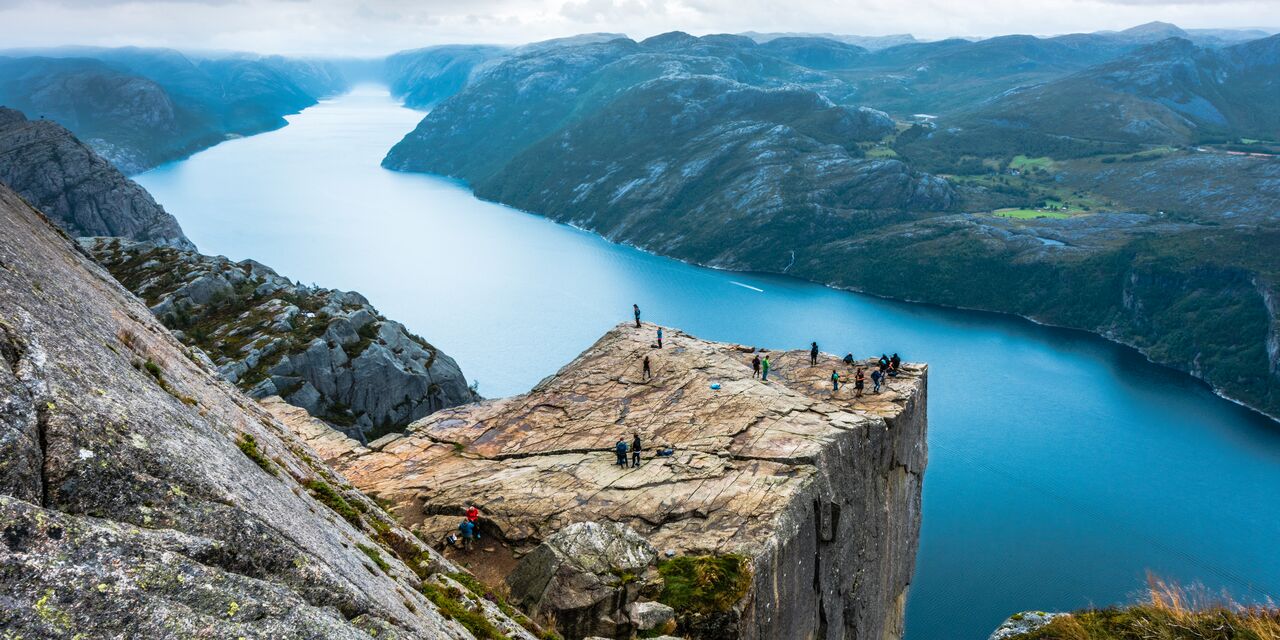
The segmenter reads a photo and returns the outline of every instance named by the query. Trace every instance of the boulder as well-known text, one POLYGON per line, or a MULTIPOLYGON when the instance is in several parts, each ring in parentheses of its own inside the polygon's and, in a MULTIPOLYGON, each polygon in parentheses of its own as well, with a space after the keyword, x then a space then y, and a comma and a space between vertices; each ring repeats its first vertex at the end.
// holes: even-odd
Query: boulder
POLYGON ((562 632, 574 637, 593 634, 616 636, 633 626, 626 607, 638 597, 641 585, 637 578, 657 559, 656 549, 643 537, 626 525, 609 522, 581 522, 569 525, 553 535, 521 559, 507 579, 513 600, 531 611, 554 616, 562 632))
POLYGON ((675 612, 673 608, 661 603, 660 602, 634 602, 627 606, 628 616, 633 626, 639 630, 646 631, 662 628, 673 622, 675 617, 675 612))
POLYGON ((1023 635, 1044 627, 1057 617, 1070 614, 1060 613, 1048 613, 1041 611, 1027 611, 1014 614, 1004 621, 987 640, 1005 640, 1023 635))

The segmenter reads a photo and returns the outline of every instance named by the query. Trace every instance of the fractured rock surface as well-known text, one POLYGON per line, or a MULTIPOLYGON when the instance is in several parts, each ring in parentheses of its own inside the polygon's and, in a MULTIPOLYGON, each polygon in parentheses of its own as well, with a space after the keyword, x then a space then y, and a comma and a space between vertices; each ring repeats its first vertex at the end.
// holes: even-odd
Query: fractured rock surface
POLYGON ((849 380, 853 373, 834 357, 824 355, 817 368, 808 366, 808 352, 774 352, 769 382, 751 378, 751 347, 706 342, 669 328, 665 349, 652 348, 653 324, 638 328, 622 324, 528 394, 443 410, 411 425, 408 432, 362 446, 338 433, 302 425, 298 415, 281 417, 360 488, 395 503, 395 514, 432 540, 454 529, 466 503, 479 506, 493 532, 515 547, 528 549, 575 522, 608 521, 630 525, 659 549, 684 554, 740 553, 753 559, 754 586, 738 606, 737 637, 898 637, 918 539, 921 479, 925 464, 926 366, 911 365, 880 394, 855 398, 852 384, 832 394, 828 376, 835 367, 849 380), (640 433, 645 461, 638 469, 616 467, 613 445, 640 433), (640 366, 645 355, 651 358, 654 378, 644 382, 640 366), (658 444, 674 448, 672 457, 654 457, 658 444))

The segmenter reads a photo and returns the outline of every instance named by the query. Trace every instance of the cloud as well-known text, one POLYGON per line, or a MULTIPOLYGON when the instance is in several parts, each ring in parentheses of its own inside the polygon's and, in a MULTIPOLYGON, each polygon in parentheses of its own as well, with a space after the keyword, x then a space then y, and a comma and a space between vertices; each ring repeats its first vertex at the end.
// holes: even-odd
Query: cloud
POLYGON ((447 42, 489 42, 514 44, 593 31, 625 32, 636 39, 675 29, 696 33, 755 31, 828 32, 873 35, 913 33, 919 37, 984 36, 1012 33, 1050 34, 1123 28, 1154 20, 1172 22, 1185 28, 1280 24, 1280 2, 1273 0, 832 0, 418 0, 137 0, 0 0, 0 43, 13 47, 48 46, 65 44, 165 46, 189 49, 237 49, 268 53, 369 55, 447 42))

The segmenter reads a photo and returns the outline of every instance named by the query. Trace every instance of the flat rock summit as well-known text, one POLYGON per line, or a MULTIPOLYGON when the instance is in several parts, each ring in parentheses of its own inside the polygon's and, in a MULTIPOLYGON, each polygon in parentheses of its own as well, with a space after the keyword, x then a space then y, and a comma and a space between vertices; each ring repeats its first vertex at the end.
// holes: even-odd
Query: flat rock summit
MULTIPOLYGON (((830 378, 833 368, 851 382, 853 369, 825 353, 813 367, 806 352, 758 352, 772 361, 768 381, 752 376, 753 347, 705 341, 668 328, 663 349, 654 344, 656 325, 619 325, 574 360, 526 394, 442 410, 364 447, 285 403, 268 401, 266 406, 357 487, 393 505, 395 515, 427 541, 440 540, 456 528, 466 504, 480 507, 482 531, 514 556, 516 576, 505 575, 515 598, 532 590, 522 581, 533 571, 521 564, 561 531, 583 521, 629 526, 657 550, 659 570, 668 559, 745 557, 750 580, 724 612, 675 608, 683 631, 697 637, 900 637, 906 590, 912 574, 919 530, 921 477, 926 463, 926 366, 907 363, 881 394, 856 395, 852 383, 833 393, 830 378), (619 438, 629 442, 639 434, 644 456, 639 468, 618 467, 613 449, 619 438), (652 379, 644 379, 644 357, 651 359, 652 379)), ((562 624, 589 609, 591 618, 576 628, 581 635, 615 633, 622 607, 643 596, 646 577, 632 562, 637 550, 622 536, 607 544, 630 549, 613 572, 638 576, 640 595, 621 593, 616 603, 581 602, 553 607, 562 624)), ((652 590, 658 600, 672 600, 672 575, 663 571, 652 590)), ((539 582, 528 605, 564 600, 544 594, 539 582)), ((501 564, 492 546, 476 564, 501 564)), ((575 540, 569 548, 595 545, 575 540)))

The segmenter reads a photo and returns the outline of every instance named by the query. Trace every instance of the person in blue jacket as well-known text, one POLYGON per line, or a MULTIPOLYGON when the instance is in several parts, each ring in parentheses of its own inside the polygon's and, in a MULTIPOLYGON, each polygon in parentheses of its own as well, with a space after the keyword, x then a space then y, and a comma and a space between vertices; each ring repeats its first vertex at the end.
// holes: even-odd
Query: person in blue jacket
POLYGON ((626 468, 628 465, 627 455, 628 451, 628 446, 624 438, 620 437, 615 446, 618 467, 619 466, 626 468))
POLYGON ((464 550, 471 550, 476 534, 476 524, 465 518, 459 525, 459 529, 462 535, 463 545, 464 550))

